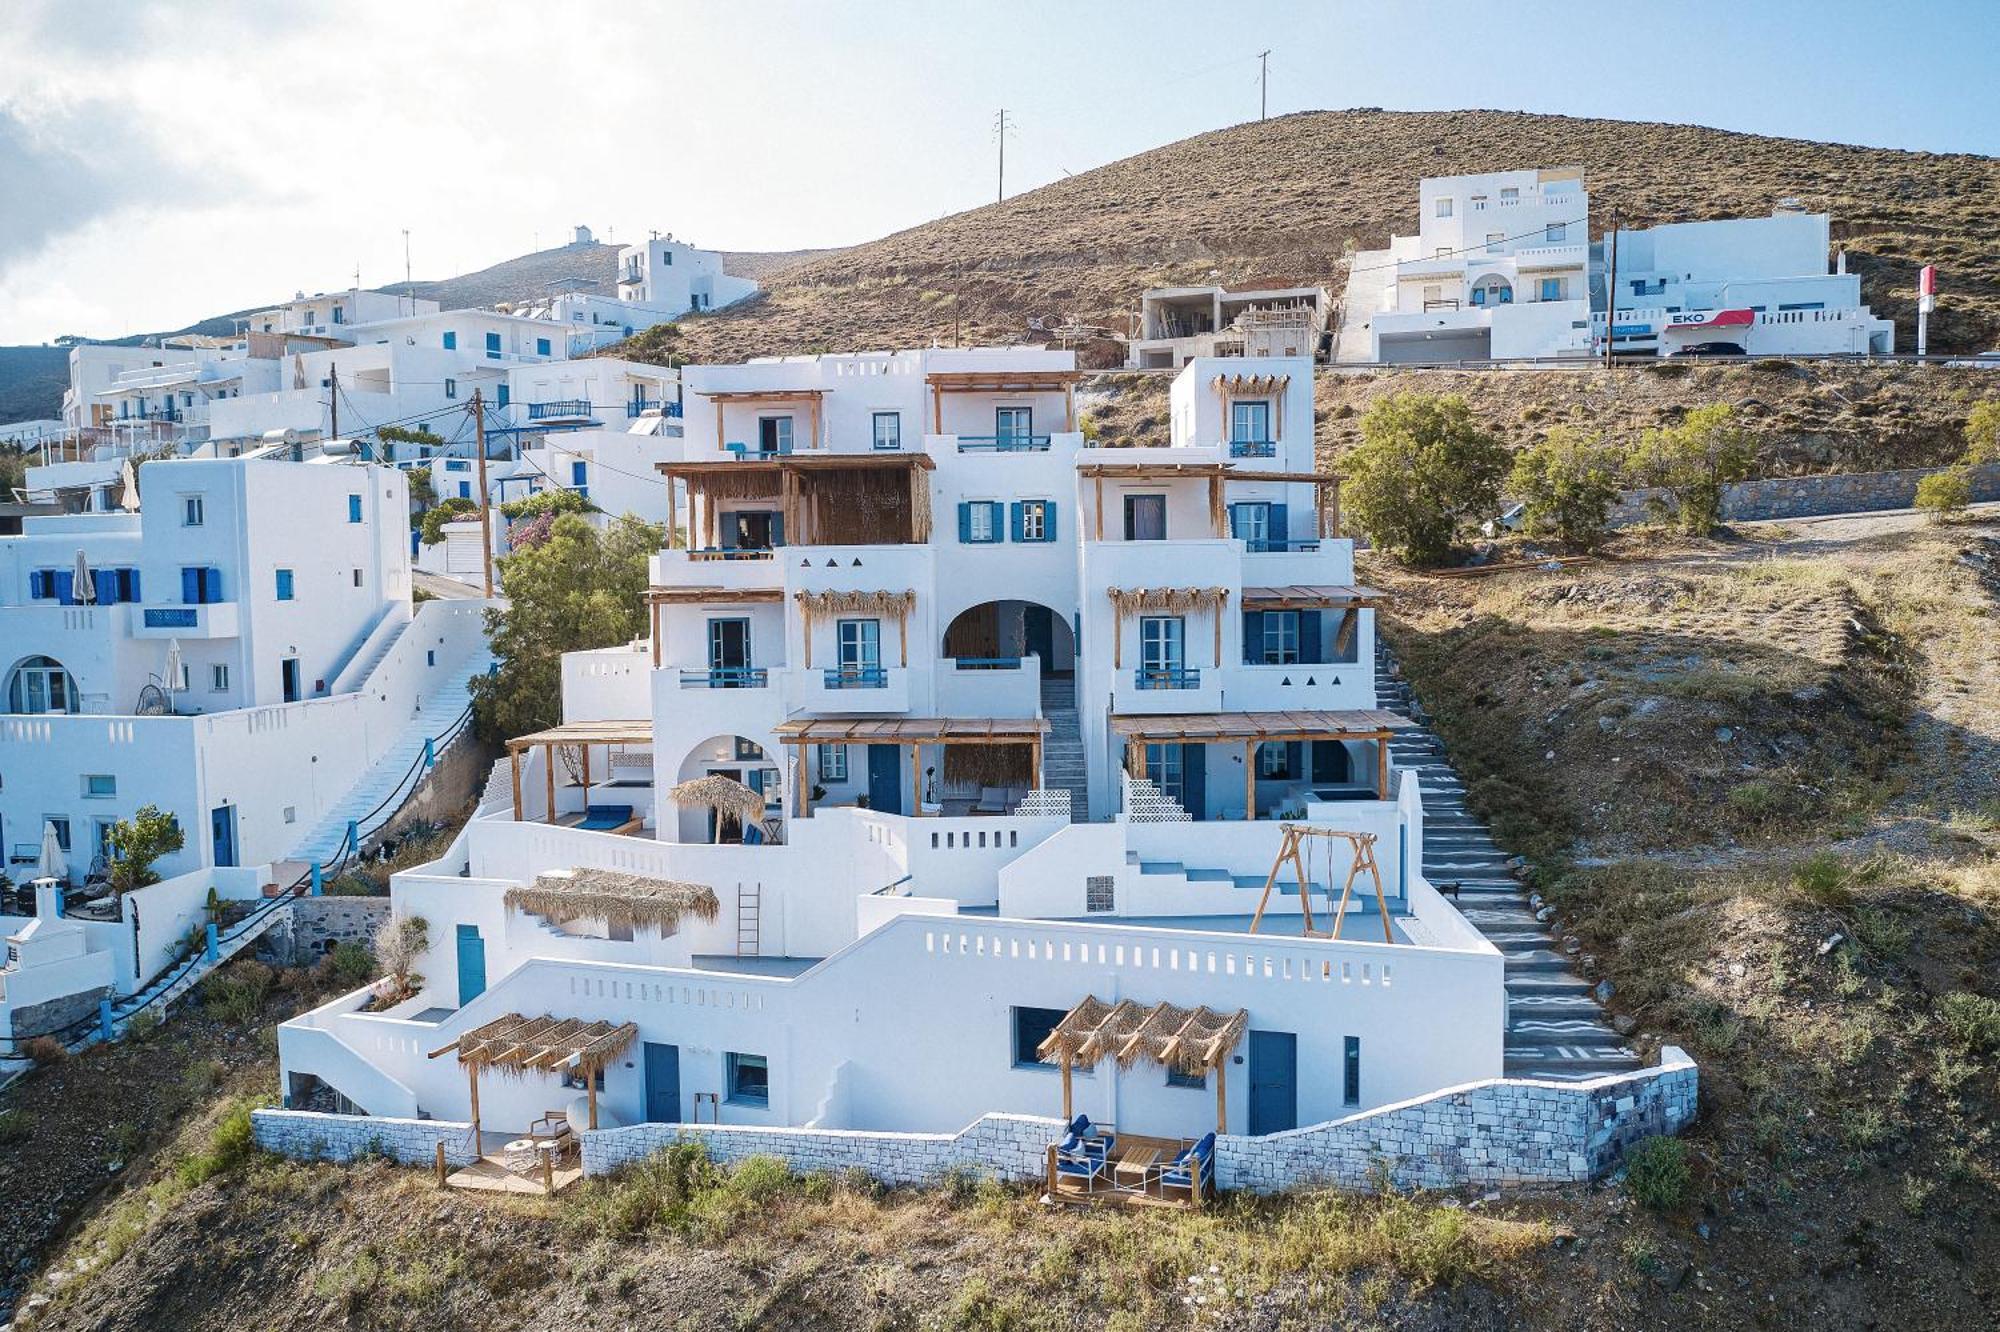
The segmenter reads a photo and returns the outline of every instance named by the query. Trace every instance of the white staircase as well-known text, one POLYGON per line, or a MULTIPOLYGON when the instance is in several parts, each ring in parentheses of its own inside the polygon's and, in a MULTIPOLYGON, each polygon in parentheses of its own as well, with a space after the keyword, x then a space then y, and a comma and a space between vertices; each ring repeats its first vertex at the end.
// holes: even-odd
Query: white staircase
POLYGON ((440 735, 455 723, 471 703, 470 681, 491 669, 491 653, 483 647, 471 653, 424 702, 419 711, 407 723, 391 748, 336 801, 291 853, 289 860, 325 864, 340 850, 349 822, 365 820, 360 830, 364 838, 389 820, 416 783, 409 780, 412 768, 422 757, 426 739, 440 735), (377 809, 393 796, 398 797, 387 808, 377 809))
POLYGON ((1089 822, 1088 787, 1085 756, 1075 698, 1074 678, 1044 677, 1040 683, 1041 709, 1051 728, 1046 740, 1043 758, 1045 788, 1069 791, 1071 818, 1077 822, 1089 822))

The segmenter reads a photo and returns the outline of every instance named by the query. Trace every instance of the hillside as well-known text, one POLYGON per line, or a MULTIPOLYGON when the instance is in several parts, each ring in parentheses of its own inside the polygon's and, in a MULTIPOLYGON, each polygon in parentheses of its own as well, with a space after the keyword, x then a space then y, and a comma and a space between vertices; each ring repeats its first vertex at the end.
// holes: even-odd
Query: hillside
POLYGON ((68 354, 66 348, 42 346, 0 346, 0 424, 37 419, 55 419, 60 417, 62 395, 68 384, 68 354))
POLYGON ((1417 178, 1514 166, 1582 164, 1597 230, 1615 208, 1625 226, 1767 213, 1784 196, 1833 214, 1834 230, 1877 313, 1897 318, 1906 347, 1913 336, 1914 276, 1923 260, 1940 265, 1945 297, 1931 329, 1933 351, 1983 350, 2000 339, 2000 159, 1833 145, 1700 128, 1491 111, 1412 113, 1359 110, 1301 113, 1194 137, 1088 171, 1019 196, 932 222, 774 274, 762 301, 684 323, 675 356, 724 361, 771 353, 918 346, 953 338, 956 315, 965 341, 1038 341, 1028 322, 1072 319, 1121 331, 1147 285, 1268 278, 1323 282, 1340 294, 1345 250, 1385 246, 1392 231, 1415 231, 1417 178))

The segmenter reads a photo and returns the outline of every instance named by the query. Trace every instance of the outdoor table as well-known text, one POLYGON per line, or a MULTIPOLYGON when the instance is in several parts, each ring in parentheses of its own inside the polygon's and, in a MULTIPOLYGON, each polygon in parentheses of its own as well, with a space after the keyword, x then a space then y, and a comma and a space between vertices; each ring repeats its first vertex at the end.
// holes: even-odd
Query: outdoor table
POLYGON ((1152 1168, 1161 1158, 1162 1152, 1156 1147, 1145 1145, 1135 1145, 1121 1153, 1113 1171, 1114 1182, 1123 1188, 1142 1189, 1152 1168))

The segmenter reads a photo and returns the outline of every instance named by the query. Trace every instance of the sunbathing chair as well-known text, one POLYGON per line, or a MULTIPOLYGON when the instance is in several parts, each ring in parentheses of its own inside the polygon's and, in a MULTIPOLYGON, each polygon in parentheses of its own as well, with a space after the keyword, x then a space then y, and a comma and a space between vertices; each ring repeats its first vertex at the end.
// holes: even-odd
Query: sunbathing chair
POLYGON ((1007 813, 1007 789, 1002 787, 982 786, 978 800, 971 806, 971 813, 978 815, 1003 815, 1007 813))
POLYGON ((529 1129, 529 1137, 539 1143, 556 1143, 560 1158, 567 1158, 577 1145, 575 1135, 565 1112, 558 1110, 544 1111, 543 1116, 532 1123, 529 1129))
POLYGON ((587 805, 585 817, 575 826, 580 829, 621 833, 629 830, 637 821, 633 816, 633 805, 587 805))
POLYGON ((1171 1161, 1158 1168, 1155 1178, 1161 1196, 1167 1196, 1169 1190, 1185 1194, 1190 1203, 1198 1205, 1203 1198, 1213 1194, 1213 1180, 1215 1133, 1210 1132, 1182 1151, 1171 1161))

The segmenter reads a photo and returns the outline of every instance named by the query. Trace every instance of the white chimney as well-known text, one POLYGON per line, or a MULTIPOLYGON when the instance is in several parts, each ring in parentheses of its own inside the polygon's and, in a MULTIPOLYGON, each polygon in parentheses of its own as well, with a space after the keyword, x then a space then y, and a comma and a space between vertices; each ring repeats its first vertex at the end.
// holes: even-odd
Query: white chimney
POLYGON ((55 920, 62 916, 57 879, 46 877, 34 880, 35 898, 35 913, 38 918, 45 920, 55 920))
POLYGON ((1835 274, 1844 276, 1847 272, 1847 264, 1846 251, 1843 249, 1837 252, 1835 274))

